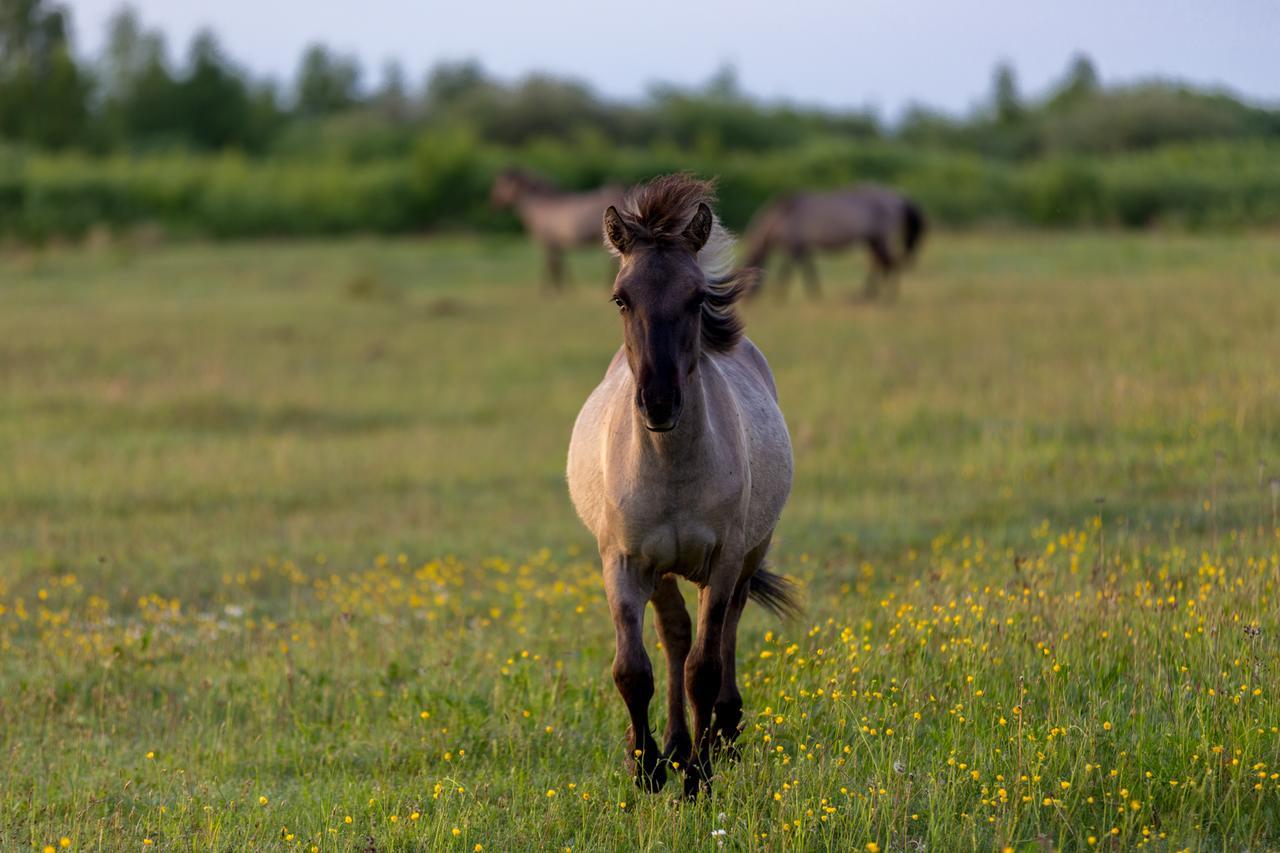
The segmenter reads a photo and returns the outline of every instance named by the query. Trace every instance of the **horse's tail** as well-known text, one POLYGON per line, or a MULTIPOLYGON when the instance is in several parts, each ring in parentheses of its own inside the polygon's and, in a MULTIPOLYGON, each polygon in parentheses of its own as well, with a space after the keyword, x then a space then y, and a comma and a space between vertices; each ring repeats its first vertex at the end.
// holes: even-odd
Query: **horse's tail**
POLYGON ((791 579, 773 572, 761 565, 749 580, 749 597, 756 602, 781 618, 798 617, 802 611, 796 585, 791 579))
POLYGON ((914 256, 926 230, 926 220, 920 207, 908 198, 905 202, 904 210, 905 228, 904 239, 906 255, 909 259, 914 256))

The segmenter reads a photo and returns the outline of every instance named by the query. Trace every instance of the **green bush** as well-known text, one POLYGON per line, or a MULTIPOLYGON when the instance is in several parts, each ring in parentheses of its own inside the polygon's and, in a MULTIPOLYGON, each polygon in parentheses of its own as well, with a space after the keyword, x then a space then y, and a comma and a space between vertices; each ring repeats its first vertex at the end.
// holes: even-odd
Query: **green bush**
POLYGON ((569 189, 587 189, 608 181, 629 184, 681 169, 718 178, 722 219, 739 230, 771 196, 801 188, 822 189, 871 180, 897 186, 920 203, 932 221, 951 227, 996 222, 1058 227, 1175 225, 1185 227, 1235 227, 1280 222, 1280 142, 1195 142, 1105 157, 1058 156, 1014 164, 969 153, 869 140, 858 143, 818 139, 796 147, 758 152, 692 153, 669 144, 620 149, 588 130, 570 140, 539 138, 516 150, 486 144, 463 130, 422 134, 409 156, 358 162, 334 157, 255 159, 236 154, 212 156, 176 153, 96 158, 0 150, 0 235, 36 240, 56 235, 77 236, 98 225, 126 229, 147 222, 174 231, 224 238, 319 235, 354 232, 407 233, 443 229, 511 231, 519 226, 512 214, 491 209, 488 188, 497 170, 515 163, 537 170, 569 189))

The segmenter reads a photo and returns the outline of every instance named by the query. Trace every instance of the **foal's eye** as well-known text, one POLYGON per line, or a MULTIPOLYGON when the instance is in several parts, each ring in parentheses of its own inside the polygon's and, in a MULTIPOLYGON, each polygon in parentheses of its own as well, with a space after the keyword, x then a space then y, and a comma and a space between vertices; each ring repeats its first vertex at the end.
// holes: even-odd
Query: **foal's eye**
POLYGON ((626 311, 626 304, 621 297, 616 296, 612 298, 612 302, 616 305, 619 311, 626 311))

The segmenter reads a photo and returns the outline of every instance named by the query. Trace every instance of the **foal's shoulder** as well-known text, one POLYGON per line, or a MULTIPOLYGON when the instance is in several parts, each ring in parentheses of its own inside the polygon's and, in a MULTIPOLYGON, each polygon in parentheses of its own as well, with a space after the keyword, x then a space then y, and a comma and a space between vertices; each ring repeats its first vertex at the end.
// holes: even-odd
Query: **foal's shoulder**
POLYGON ((728 358, 758 378, 776 402, 778 398, 776 384, 770 367, 765 357, 758 347, 748 338, 744 336, 733 349, 727 354, 728 358))

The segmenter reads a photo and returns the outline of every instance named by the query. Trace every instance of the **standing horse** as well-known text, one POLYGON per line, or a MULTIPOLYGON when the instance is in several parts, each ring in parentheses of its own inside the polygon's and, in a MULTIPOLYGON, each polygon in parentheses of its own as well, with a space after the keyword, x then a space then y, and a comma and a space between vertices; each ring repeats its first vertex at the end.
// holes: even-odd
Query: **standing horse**
POLYGON ((713 741, 731 747, 738 734, 743 705, 735 674, 736 633, 748 597, 781 614, 796 609, 790 581, 764 568, 766 552, 791 486, 793 455, 770 368, 760 351, 746 338, 733 304, 753 285, 750 274, 730 275, 732 239, 711 214, 712 184, 683 175, 658 178, 629 194, 621 210, 611 206, 604 214, 605 241, 621 263, 612 294, 622 318, 623 343, 575 422, 568 457, 568 486, 578 514, 597 539, 617 641, 612 675, 630 716, 628 762, 640 787, 656 792, 666 782, 666 763, 685 770, 684 793, 693 798, 710 780, 713 741), (648 708, 654 689, 653 670, 643 642, 644 611, 654 602, 658 632, 668 663, 666 743, 660 751, 648 725, 648 708), (699 586, 696 640, 677 577, 699 586), (686 693, 692 707, 692 737, 684 715, 686 693))
POLYGON ((548 284, 557 289, 563 286, 565 277, 563 255, 566 249, 599 241, 600 216, 607 207, 621 203, 622 189, 612 184, 586 193, 572 193, 561 191, 544 179, 522 169, 510 168, 499 173, 491 189, 490 202, 499 209, 514 208, 529 236, 546 248, 548 284))
POLYGON ((772 250, 779 250, 788 256, 778 281, 781 286, 787 285, 793 264, 802 266, 811 296, 819 293, 819 280, 812 253, 816 250, 834 250, 865 242, 871 251, 872 263, 864 288, 864 298, 871 299, 879 296, 882 281, 889 280, 894 284, 892 295, 897 291, 897 272, 914 257, 925 230, 925 220, 919 207, 908 198, 889 188, 867 184, 825 193, 794 193, 773 201, 756 216, 747 231, 747 265, 762 268, 772 250))

